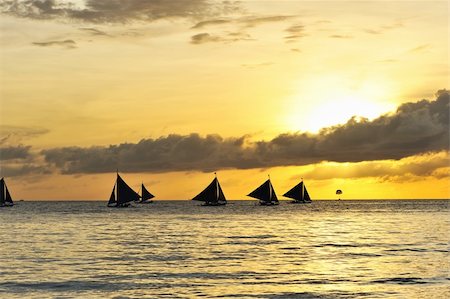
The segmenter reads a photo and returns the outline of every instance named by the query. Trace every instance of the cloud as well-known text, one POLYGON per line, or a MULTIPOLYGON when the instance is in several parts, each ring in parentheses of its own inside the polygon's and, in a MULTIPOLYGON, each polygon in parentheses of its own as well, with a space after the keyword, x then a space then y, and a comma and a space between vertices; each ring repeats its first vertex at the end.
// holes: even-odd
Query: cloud
POLYGON ((221 3, 204 0, 154 0, 150 1, 134 0, 85 0, 82 5, 71 2, 55 0, 7 0, 0 3, 0 7, 4 13, 20 17, 35 19, 68 19, 93 23, 123 23, 135 21, 153 21, 166 18, 185 17, 202 17, 206 15, 214 15, 220 12, 228 12, 236 8, 238 4, 227 1, 221 3))
POLYGON ((229 42, 246 41, 251 40, 251 38, 248 34, 237 32, 230 32, 232 33, 227 33, 224 35, 214 35, 207 33, 201 33, 191 36, 191 40, 190 42, 197 45, 206 43, 217 42, 229 42))
POLYGON ((363 31, 369 34, 378 35, 378 34, 382 34, 388 31, 399 28, 404 26, 402 22, 398 21, 395 22, 390 24, 380 26, 377 28, 364 29, 363 31))
POLYGON ((34 42, 31 44, 42 47, 59 46, 63 47, 67 49, 72 49, 76 48, 76 42, 72 40, 65 40, 61 41, 57 41, 39 42, 34 42))
POLYGON ((290 42, 294 42, 300 38, 304 37, 305 35, 304 30, 304 26, 302 25, 294 25, 284 30, 289 34, 283 38, 289 43, 290 42))
POLYGON ((2 125, 0 128, 0 146, 16 145, 23 141, 24 139, 28 139, 32 138, 48 133, 49 131, 48 129, 36 127, 22 127, 18 126, 2 125))
POLYGON ((110 36, 105 32, 95 28, 79 28, 79 30, 89 33, 92 35, 99 36, 110 36))
POLYGON ((201 44, 211 42, 219 42, 224 41, 224 39, 218 36, 211 35, 208 33, 201 33, 199 34, 198 34, 191 36, 191 43, 194 44, 201 44))
POLYGON ((0 147, 0 160, 2 161, 7 160, 20 159, 24 159, 29 157, 30 156, 29 149, 30 151, 30 146, 26 146, 21 145, 17 146, 14 146, 0 147))
POLYGON ((219 25, 230 24, 242 25, 246 27, 253 27, 258 25, 262 25, 268 23, 281 22, 298 17, 293 15, 273 15, 271 16, 248 16, 236 18, 233 19, 229 18, 211 19, 202 21, 195 24, 191 29, 200 29, 211 26, 215 26, 219 25))
POLYGON ((298 16, 292 15, 274 15, 272 16, 255 16, 245 17, 238 20, 239 22, 244 24, 249 27, 251 27, 262 24, 276 22, 280 22, 295 18, 298 16))
POLYGON ((424 153, 448 150, 449 146, 449 91, 440 90, 435 101, 422 100, 418 102, 402 104, 395 113, 383 115, 373 120, 351 118, 346 124, 322 129, 318 134, 302 133, 290 133, 282 134, 269 141, 251 141, 249 135, 236 138, 223 138, 218 135, 208 135, 204 137, 197 134, 183 135, 174 134, 154 139, 144 139, 137 143, 128 143, 103 147, 98 146, 86 148, 78 147, 67 147, 50 149, 42 151, 46 162, 55 166, 66 174, 83 173, 100 173, 113 171, 117 168, 125 172, 156 172, 179 171, 210 171, 220 169, 244 169, 294 165, 304 165, 318 163, 323 161, 352 162, 393 159, 395 160, 424 153))
POLYGON ((428 50, 431 46, 430 44, 424 44, 413 48, 408 51, 408 52, 412 53, 416 53, 421 52, 428 50))
POLYGON ((348 35, 343 35, 336 34, 328 36, 331 38, 344 39, 348 39, 353 38, 352 36, 348 35))
MULTIPOLYGON (((448 151, 444 151, 436 153, 430 153, 404 158, 397 161, 388 160, 378 161, 368 161, 353 163, 321 163, 317 165, 310 171, 302 172, 302 176, 317 180, 324 180, 340 178, 348 179, 351 178, 377 178, 383 181, 390 181, 401 182, 414 180, 418 180, 425 176, 431 176, 439 179, 448 178, 450 168, 449 161, 450 157, 448 151)), ((299 178, 298 174, 292 178, 299 178)))
POLYGON ((227 24, 232 22, 232 20, 224 19, 212 19, 214 20, 209 20, 200 22, 194 25, 191 29, 199 29, 212 25, 216 25, 227 24))

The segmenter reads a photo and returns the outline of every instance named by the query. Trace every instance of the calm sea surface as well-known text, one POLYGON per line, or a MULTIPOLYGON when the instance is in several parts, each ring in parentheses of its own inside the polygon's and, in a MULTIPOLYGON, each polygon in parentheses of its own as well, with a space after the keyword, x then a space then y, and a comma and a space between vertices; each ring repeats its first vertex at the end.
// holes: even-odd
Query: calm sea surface
POLYGON ((224 207, 202 207, 191 201, 160 201, 153 204, 124 209, 107 208, 104 202, 20 202, 12 208, 0 208, 0 298, 285 298, 450 298, 449 258, 450 240, 450 201, 317 201, 309 205, 292 205, 285 202, 275 207, 261 207, 250 201, 235 201, 224 207))

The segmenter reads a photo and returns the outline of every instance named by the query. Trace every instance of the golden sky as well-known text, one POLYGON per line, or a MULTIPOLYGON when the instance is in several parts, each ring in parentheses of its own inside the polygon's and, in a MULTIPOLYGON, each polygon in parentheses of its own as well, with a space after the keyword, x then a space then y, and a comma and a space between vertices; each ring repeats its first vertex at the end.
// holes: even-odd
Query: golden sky
POLYGON ((342 189, 346 199, 450 198, 449 121, 449 5, 447 1, 258 1, 155 0, 151 1, 123 0, 118 1, 94 0, 63 1, 55 0, 6 0, 0 2, 0 173, 5 176, 13 197, 28 199, 108 199, 118 169, 129 184, 137 190, 142 180, 157 199, 190 199, 208 184, 216 170, 227 199, 243 199, 270 174, 276 191, 281 195, 303 178, 313 199, 335 199, 335 189, 342 189))

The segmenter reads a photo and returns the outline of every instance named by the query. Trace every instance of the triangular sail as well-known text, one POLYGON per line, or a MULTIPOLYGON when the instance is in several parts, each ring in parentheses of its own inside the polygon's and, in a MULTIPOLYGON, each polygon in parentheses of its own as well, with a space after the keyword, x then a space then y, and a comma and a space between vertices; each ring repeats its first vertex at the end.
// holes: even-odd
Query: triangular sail
POLYGON ((115 188, 115 184, 112 191, 112 192, 110 196, 110 198, 108 202, 108 205, 111 205, 116 203, 115 188))
POLYGON ((278 202, 278 198, 277 197, 274 189, 271 183, 270 179, 266 181, 261 185, 249 194, 247 196, 252 197, 268 203, 273 202, 278 202))
POLYGON ((143 202, 148 200, 154 197, 154 195, 149 192, 145 187, 143 183, 141 187, 142 191, 142 199, 141 201, 143 202))
POLYGON ((295 201, 300 202, 310 202, 311 200, 303 181, 300 182, 300 183, 296 185, 284 194, 283 196, 294 199, 295 201))
POLYGON ((307 202, 311 202, 312 201, 308 192, 306 188, 306 186, 304 186, 304 196, 303 200, 307 202))
POLYGON ((5 203, 5 184, 4 179, 3 177, 0 181, 0 206, 4 205, 5 203))
POLYGON ((222 203, 226 202, 226 199, 221 187, 219 183, 217 178, 214 178, 213 180, 205 189, 192 199, 192 200, 201 201, 208 203, 222 203))
POLYGON ((5 203, 7 203, 11 205, 13 204, 13 201, 11 196, 5 183, 5 192, 6 194, 5 199, 5 203))
POLYGON ((303 200, 303 181, 300 182, 300 183, 296 185, 288 191, 282 196, 286 197, 291 198, 295 200, 303 200))
POLYGON ((139 200, 140 198, 139 194, 137 193, 127 185, 123 179, 117 174, 117 199, 116 199, 118 204, 122 204, 125 203, 139 200))

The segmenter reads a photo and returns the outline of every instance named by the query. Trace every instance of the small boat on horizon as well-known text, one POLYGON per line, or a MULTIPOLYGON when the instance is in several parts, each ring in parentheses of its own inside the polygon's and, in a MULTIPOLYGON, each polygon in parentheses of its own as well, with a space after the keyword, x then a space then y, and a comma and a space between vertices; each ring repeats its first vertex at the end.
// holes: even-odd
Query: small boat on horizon
POLYGON ((259 204, 265 206, 270 206, 277 205, 280 203, 279 202, 272 184, 271 185, 270 176, 268 180, 267 180, 261 185, 253 191, 247 195, 247 196, 259 199, 259 204))
POLYGON ((192 199, 192 200, 196 201, 200 201, 205 202, 201 205, 203 206, 217 206, 226 205, 227 201, 220 185, 219 181, 218 181, 216 173, 215 172, 215 177, 213 180, 205 189, 192 199))
POLYGON ((308 192, 302 178, 301 182, 296 185, 284 194, 283 196, 288 198, 295 199, 290 203, 296 204, 300 204, 311 203, 312 201, 308 192))
POLYGON ((154 195, 149 192, 146 188, 142 182, 141 187, 141 200, 137 201, 136 202, 136 203, 141 204, 149 204, 154 202, 151 199, 155 197, 154 195))
POLYGON ((121 208, 130 206, 130 202, 138 201, 140 199, 140 195, 133 190, 132 188, 127 185, 125 181, 124 181, 117 172, 117 177, 111 194, 107 206, 110 207, 116 207, 121 208))
POLYGON ((0 207, 11 207, 15 204, 14 203, 5 182, 4 178, 1 178, 0 183, 0 207))

